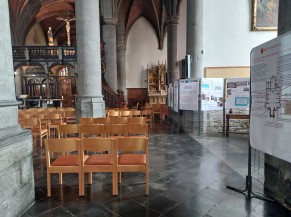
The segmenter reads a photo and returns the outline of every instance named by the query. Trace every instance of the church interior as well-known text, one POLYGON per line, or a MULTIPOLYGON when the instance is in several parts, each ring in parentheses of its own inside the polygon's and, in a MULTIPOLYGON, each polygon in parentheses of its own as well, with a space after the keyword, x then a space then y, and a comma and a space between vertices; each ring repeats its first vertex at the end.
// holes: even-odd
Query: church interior
MULTIPOLYGON (((245 0, 215 0, 0 0, 0 119, 2 123, 0 127, 0 216, 14 217, 53 216, 109 216, 134 217, 138 216, 183 217, 256 217, 291 216, 291 161, 255 147, 250 141, 264 140, 264 135, 253 132, 251 106, 251 87, 255 81, 250 78, 257 68, 253 67, 252 56, 256 47, 261 56, 271 49, 282 45, 259 49, 260 45, 286 34, 291 30, 290 19, 291 3, 285 0, 245 0), (232 99, 241 89, 242 95, 232 99), (212 93, 208 88, 215 85, 212 93), (234 102, 236 109, 229 104, 234 102)), ((288 116, 291 112, 291 101, 272 102, 283 96, 272 91, 281 83, 272 77, 268 83, 269 87, 266 99, 274 97, 264 104, 267 109, 268 118, 274 122, 281 111, 288 116)), ((290 156, 290 151, 283 156, 290 156)))

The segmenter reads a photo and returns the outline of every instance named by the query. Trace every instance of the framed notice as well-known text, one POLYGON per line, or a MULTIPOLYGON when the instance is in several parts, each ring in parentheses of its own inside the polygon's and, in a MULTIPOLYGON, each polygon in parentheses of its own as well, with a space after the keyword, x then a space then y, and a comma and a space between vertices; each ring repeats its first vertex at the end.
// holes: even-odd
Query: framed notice
POLYGON ((187 110, 198 111, 198 105, 199 85, 199 81, 195 79, 183 79, 179 80, 179 106, 180 110, 187 110))
POLYGON ((224 83, 224 79, 222 78, 205 78, 201 79, 201 110, 204 111, 222 110, 223 108, 223 101, 224 83))
POLYGON ((290 143, 291 121, 291 33, 289 32, 274 39, 251 50, 251 95, 250 130, 250 143, 252 147, 259 150, 289 162, 291 162, 291 148, 290 143))
POLYGON ((250 79, 248 78, 230 78, 226 80, 226 110, 227 112, 231 109, 247 110, 249 108, 250 96, 250 79))
POLYGON ((173 86, 174 98, 173 96, 174 100, 173 98, 174 106, 173 104, 174 110, 175 112, 179 112, 179 99, 178 101, 179 97, 179 82, 177 81, 175 81, 173 86))

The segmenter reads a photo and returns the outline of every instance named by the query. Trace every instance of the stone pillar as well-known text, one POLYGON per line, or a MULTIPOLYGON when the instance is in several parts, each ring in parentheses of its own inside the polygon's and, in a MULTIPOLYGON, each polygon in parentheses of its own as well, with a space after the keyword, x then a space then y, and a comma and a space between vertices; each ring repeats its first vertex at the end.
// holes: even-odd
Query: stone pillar
MULTIPOLYGON (((286 206, 291 210, 291 163, 285 161, 267 154, 265 154, 265 179, 264 186, 265 192, 279 202, 286 206)), ((280 35, 285 33, 291 31, 291 16, 290 12, 291 8, 291 2, 288 0, 280 0, 279 5, 278 33, 280 35)))
POLYGON ((0 129, 0 184, 1 188, 0 201, 0 210, 1 216, 6 216, 10 217, 21 216, 24 211, 34 202, 34 182, 32 156, 32 142, 31 131, 20 129, 18 122, 18 103, 15 98, 15 93, 14 76, 12 50, 10 29, 9 14, 8 0, 0 0, 0 6, 1 10, 0 17, 0 27, 1 31, 0 38, 0 122, 1 120, 0 129))
POLYGON ((116 9, 117 11, 115 0, 103 0, 103 20, 104 22, 102 26, 103 34, 103 39, 105 43, 105 57, 106 65, 105 78, 108 84, 115 90, 117 90, 117 63, 116 48, 117 50, 116 43, 116 32, 117 24, 116 9))
POLYGON ((124 92, 125 101, 127 101, 127 97, 126 82, 126 52, 125 47, 121 46, 118 46, 117 49, 117 66, 118 72, 117 70, 118 85, 118 89, 123 90, 124 92))
POLYGON ((78 94, 76 104, 76 109, 77 121, 81 117, 100 117, 104 116, 104 112, 105 106, 102 94, 101 68, 100 45, 100 36, 99 13, 99 0, 76 0, 75 3, 76 14, 77 58, 78 66, 77 64, 78 80, 78 94))
POLYGON ((203 76, 203 21, 204 1, 198 0, 188 0, 187 3, 187 35, 186 54, 191 56, 191 78, 202 78, 203 76))
POLYGON ((177 37, 178 19, 180 19, 176 16, 169 16, 167 22, 167 61, 168 79, 169 83, 171 83, 179 79, 178 77, 177 66, 177 37))

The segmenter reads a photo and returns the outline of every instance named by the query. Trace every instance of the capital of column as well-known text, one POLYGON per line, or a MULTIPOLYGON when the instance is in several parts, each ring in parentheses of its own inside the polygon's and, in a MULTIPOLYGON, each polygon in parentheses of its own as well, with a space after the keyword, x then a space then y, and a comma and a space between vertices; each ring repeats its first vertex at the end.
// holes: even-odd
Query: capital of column
POLYGON ((167 19, 167 25, 178 25, 179 23, 179 17, 177 16, 169 16, 167 19))
POLYGON ((115 18, 103 18, 103 25, 110 25, 117 26, 118 22, 119 21, 115 18))

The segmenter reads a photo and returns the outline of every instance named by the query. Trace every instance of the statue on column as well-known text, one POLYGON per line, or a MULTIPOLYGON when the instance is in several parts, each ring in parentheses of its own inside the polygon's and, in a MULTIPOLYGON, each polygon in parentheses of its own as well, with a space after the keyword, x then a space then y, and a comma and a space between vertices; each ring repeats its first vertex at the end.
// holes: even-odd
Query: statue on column
POLYGON ((50 26, 47 33, 48 39, 48 45, 50 46, 54 46, 53 37, 52 30, 50 26))
POLYGON ((71 45, 70 36, 70 22, 76 19, 74 18, 68 19, 67 17, 66 19, 64 18, 58 17, 57 20, 61 20, 66 22, 66 26, 67 40, 67 45, 69 46, 71 45))

